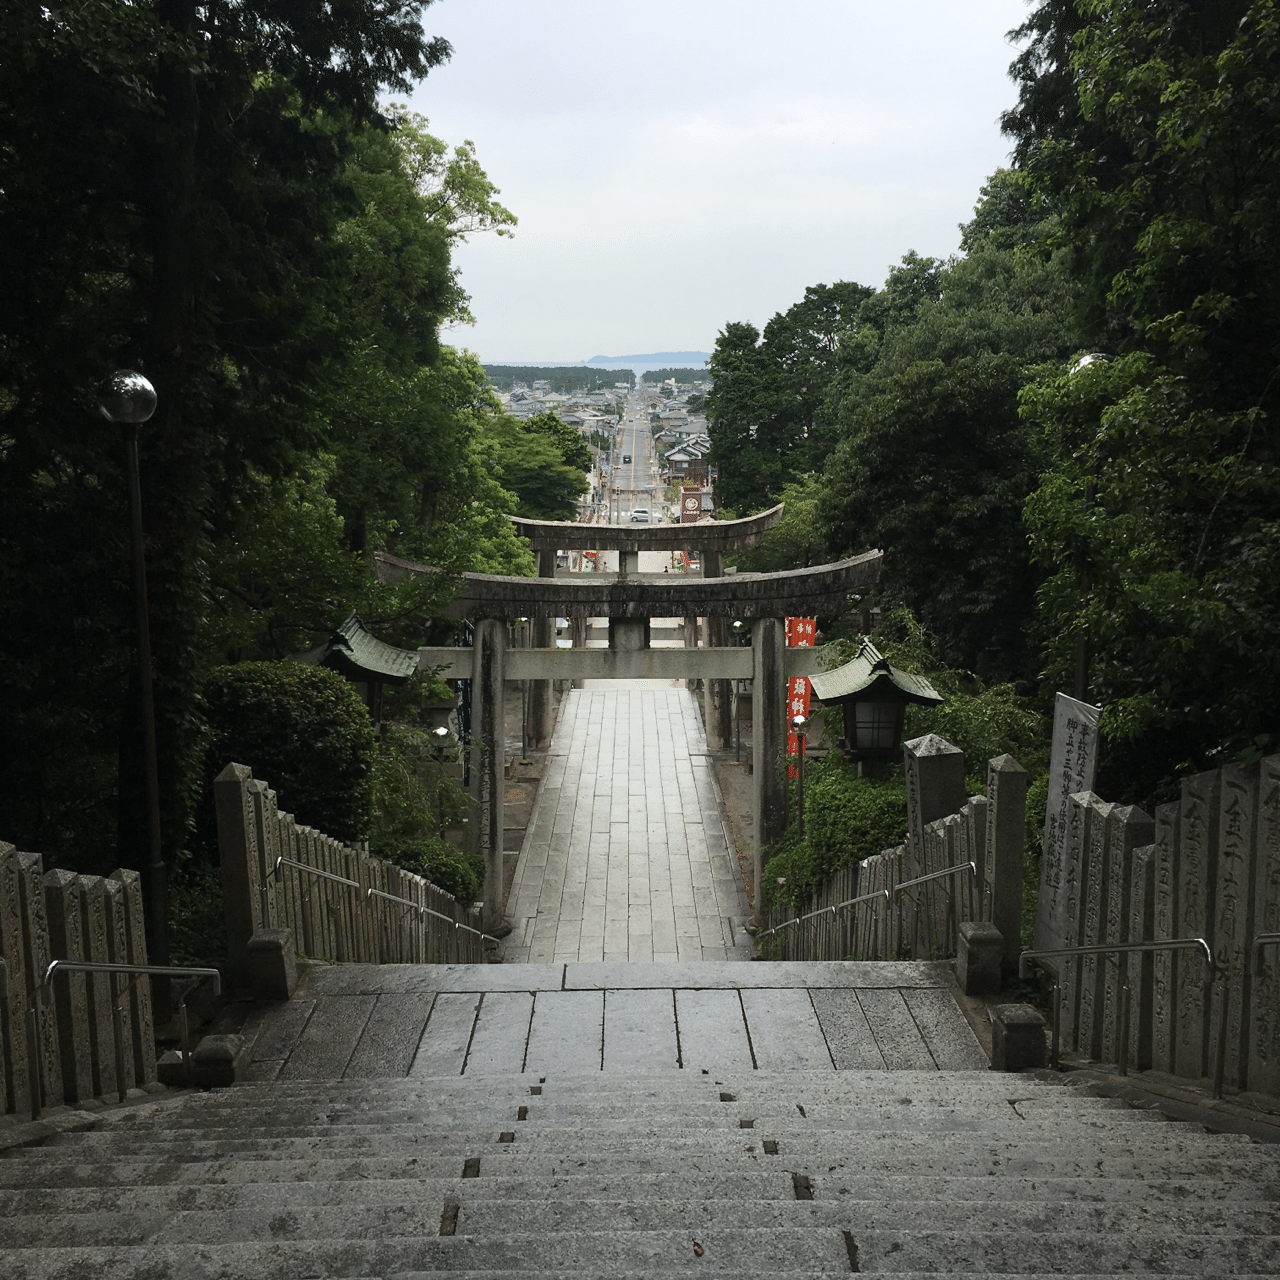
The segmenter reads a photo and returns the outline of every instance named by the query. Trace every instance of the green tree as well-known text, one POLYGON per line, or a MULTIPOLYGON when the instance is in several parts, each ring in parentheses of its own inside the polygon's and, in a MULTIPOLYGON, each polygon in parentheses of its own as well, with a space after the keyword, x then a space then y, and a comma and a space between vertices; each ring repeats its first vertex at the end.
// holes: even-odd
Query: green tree
POLYGON ((1103 151, 1075 129, 1049 130, 1027 159, 1023 182, 1061 209, 1059 241, 1083 284, 1080 318, 1086 341, 1121 358, 1043 381, 1024 396, 1028 419, 1043 429, 1054 463, 1027 511, 1035 546, 1050 576, 1039 601, 1049 680, 1067 679, 1065 638, 1087 637, 1087 695, 1105 703, 1114 792, 1142 799, 1163 793, 1177 769, 1210 765, 1276 734, 1280 681, 1272 642, 1280 601, 1276 572, 1279 434, 1275 425, 1280 359, 1280 182, 1276 162, 1280 138, 1280 22, 1273 3, 1143 4, 1080 4, 1087 23, 1075 33, 1069 62, 1082 122, 1123 144, 1103 151))

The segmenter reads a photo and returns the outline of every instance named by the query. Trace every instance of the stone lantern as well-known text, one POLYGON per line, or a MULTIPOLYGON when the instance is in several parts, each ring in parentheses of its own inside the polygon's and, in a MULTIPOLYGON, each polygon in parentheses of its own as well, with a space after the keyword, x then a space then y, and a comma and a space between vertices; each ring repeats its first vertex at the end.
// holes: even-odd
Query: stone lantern
POLYGON ((869 640, 864 639, 857 655, 842 667, 809 677, 813 694, 825 706, 842 706, 844 719, 844 736, 841 742, 848 758, 858 761, 862 774, 872 773, 880 762, 895 760, 900 753, 906 706, 911 705, 939 706, 943 700, 926 678, 894 668, 869 640))

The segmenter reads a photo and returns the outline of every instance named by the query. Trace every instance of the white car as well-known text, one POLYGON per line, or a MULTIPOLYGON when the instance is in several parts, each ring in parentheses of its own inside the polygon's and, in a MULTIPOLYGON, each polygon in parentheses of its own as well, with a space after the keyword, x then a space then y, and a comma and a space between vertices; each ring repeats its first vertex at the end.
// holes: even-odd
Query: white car
POLYGON ((650 523, 650 513, 648 509, 642 507, 633 509, 629 518, 630 522, 645 523, 650 523))

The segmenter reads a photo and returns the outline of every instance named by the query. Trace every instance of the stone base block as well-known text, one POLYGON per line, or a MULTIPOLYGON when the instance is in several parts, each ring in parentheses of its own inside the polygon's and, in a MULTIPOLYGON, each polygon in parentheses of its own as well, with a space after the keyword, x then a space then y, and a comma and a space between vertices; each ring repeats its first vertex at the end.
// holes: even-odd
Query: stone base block
POLYGON ((963 993, 972 997, 999 993, 1003 942, 1001 933, 993 924, 986 922, 961 922, 959 929, 959 945, 956 969, 958 982, 963 993))
POLYGON ((188 1086, 187 1074, 181 1053, 176 1050, 170 1050, 161 1055, 157 1062, 157 1074, 159 1082, 165 1086, 175 1088, 183 1088, 188 1086))
POLYGON ((1046 1022, 1043 1016, 1028 1004, 996 1005, 991 1011, 992 1037, 992 1070, 1012 1072, 1045 1067, 1047 1061, 1046 1022))
POLYGON ((250 939, 247 950, 247 961, 254 998, 261 1001, 288 1001, 297 985, 298 976, 296 951, 290 929, 275 928, 259 930, 250 939))
POLYGON ((192 1060, 193 1083, 196 1087, 204 1089, 229 1086, 235 1082, 236 1061, 244 1047, 244 1040, 239 1035, 211 1035, 204 1038, 194 1052, 192 1060))

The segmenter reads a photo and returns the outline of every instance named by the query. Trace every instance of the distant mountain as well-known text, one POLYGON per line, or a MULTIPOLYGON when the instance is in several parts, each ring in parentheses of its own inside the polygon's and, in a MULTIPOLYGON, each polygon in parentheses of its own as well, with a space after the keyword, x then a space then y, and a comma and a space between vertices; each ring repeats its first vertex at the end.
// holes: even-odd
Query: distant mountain
POLYGON ((653 353, 616 356, 595 355, 585 362, 588 365, 602 365, 629 364, 633 362, 679 366, 697 367, 709 360, 712 353, 701 351, 666 351, 653 353))

